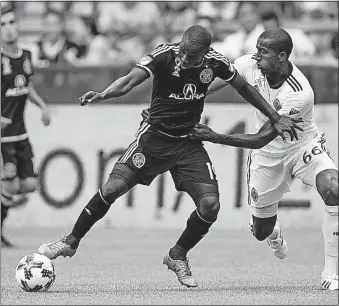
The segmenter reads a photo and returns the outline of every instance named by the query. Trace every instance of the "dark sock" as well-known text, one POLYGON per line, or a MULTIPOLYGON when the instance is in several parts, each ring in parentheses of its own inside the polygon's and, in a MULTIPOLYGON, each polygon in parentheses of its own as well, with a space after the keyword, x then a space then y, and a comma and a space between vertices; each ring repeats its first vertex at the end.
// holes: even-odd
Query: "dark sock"
POLYGON ((7 218, 9 207, 2 204, 1 205, 1 235, 2 233, 4 220, 7 218))
POLYGON ((186 259, 187 254, 189 250, 193 248, 207 233, 213 222, 206 222, 205 220, 201 219, 196 210, 190 215, 188 221, 187 219, 187 224, 186 228, 178 240, 175 246, 171 248, 169 254, 172 259, 182 259, 182 260, 186 259))
POLYGON ((98 191, 92 198, 82 211, 76 222, 72 231, 72 235, 79 241, 82 239, 95 223, 102 218, 103 218, 108 211, 110 207, 107 203, 103 200, 98 191))

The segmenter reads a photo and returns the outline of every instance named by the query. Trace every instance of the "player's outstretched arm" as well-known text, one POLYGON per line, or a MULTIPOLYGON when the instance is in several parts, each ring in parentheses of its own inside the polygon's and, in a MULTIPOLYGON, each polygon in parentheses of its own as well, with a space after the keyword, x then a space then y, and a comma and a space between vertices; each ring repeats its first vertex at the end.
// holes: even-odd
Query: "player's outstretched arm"
MULTIPOLYGON (((231 146, 237 147, 241 147, 251 149, 260 149, 266 145, 279 135, 278 134, 269 119, 261 128, 256 134, 236 134, 230 135, 220 134, 216 132, 206 125, 200 124, 193 128, 188 136, 192 139, 204 141, 208 141, 213 143, 231 146)), ((290 130, 284 130, 284 132, 291 133, 290 130)), ((296 119, 297 122, 301 122, 301 119, 296 119)))
POLYGON ((104 91, 100 92, 89 91, 79 98, 81 106, 91 103, 101 102, 110 98, 124 96, 134 88, 144 82, 149 76, 144 70, 137 68, 133 68, 128 74, 120 78, 115 81, 108 87, 104 91))
POLYGON ((284 115, 279 115, 267 102, 256 89, 252 86, 237 73, 236 73, 235 77, 231 80, 229 82, 230 85, 237 90, 237 91, 242 97, 265 115, 270 119, 277 133, 286 141, 286 137, 284 135, 284 131, 289 130, 290 132, 291 140, 296 139, 298 140, 296 129, 303 131, 303 129, 297 124, 296 119, 294 119, 284 115))

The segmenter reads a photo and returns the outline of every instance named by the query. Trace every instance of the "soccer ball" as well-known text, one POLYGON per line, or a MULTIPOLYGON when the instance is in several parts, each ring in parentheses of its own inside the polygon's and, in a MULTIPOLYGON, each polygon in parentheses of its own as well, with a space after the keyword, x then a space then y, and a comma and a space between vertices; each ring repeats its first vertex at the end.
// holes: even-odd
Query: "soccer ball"
POLYGON ((22 258, 18 263, 15 271, 16 275, 16 279, 20 287, 24 290, 28 292, 47 291, 51 287, 54 282, 55 278, 55 271, 54 266, 50 259, 43 255, 36 253, 30 253, 22 258))

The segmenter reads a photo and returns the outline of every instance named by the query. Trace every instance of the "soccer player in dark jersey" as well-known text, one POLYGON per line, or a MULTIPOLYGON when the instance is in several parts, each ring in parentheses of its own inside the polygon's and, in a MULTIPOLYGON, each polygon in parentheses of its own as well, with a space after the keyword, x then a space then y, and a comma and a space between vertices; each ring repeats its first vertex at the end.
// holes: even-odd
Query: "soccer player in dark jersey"
MULTIPOLYGON (((32 162, 33 154, 24 121, 24 112, 27 98, 41 108, 42 112, 42 120, 45 126, 50 124, 50 113, 43 100, 37 93, 30 79, 33 74, 33 70, 31 60, 31 53, 27 50, 19 48, 18 43, 18 25, 16 16, 14 11, 3 6, 1 9, 1 117, 6 120, 11 122, 1 130, 1 150, 3 162, 2 181, 2 190, 7 194, 7 208, 12 206, 8 204, 15 198, 15 202, 26 202, 26 194, 36 190, 38 183, 32 162)), ((10 246, 12 245, 1 234, 2 245, 10 246)), ((1 225, 7 216, 7 212, 1 214, 1 225)), ((2 195, 2 202, 6 200, 2 195)))
POLYGON ((211 34, 203 27, 196 25, 186 30, 180 43, 161 45, 140 60, 135 68, 127 75, 118 79, 101 93, 91 91, 80 97, 81 105, 98 102, 109 98, 123 96, 150 77, 154 75, 152 97, 148 118, 141 123, 135 139, 116 163, 108 180, 92 198, 81 213, 71 233, 57 241, 39 246, 39 252, 52 259, 62 256, 74 256, 80 241, 95 223, 105 215, 114 201, 137 184, 150 185, 156 176, 167 171, 171 173, 177 190, 188 192, 197 207, 187 220, 187 226, 177 242, 164 257, 163 263, 176 274, 180 283, 188 287, 197 287, 197 282, 192 274, 188 261, 187 254, 207 233, 212 224, 216 221, 220 206, 218 184, 211 161, 201 141, 189 140, 188 133, 200 120, 204 105, 204 101, 209 85, 217 77, 229 82, 242 96, 271 119, 280 135, 285 130, 290 130, 292 135, 296 133, 297 122, 289 118, 278 115, 255 90, 240 77, 228 59, 210 48, 211 34))

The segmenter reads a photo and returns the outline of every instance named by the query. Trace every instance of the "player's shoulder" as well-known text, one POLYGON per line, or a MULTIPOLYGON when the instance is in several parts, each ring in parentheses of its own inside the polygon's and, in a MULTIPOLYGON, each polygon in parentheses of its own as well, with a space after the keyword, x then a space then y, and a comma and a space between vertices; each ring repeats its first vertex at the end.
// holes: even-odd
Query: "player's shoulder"
POLYGON ((227 57, 215 50, 211 47, 210 47, 209 51, 205 54, 205 58, 208 60, 218 63, 224 63, 228 65, 230 64, 230 60, 227 57))
POLYGON ((292 66, 292 71, 288 78, 286 80, 286 84, 289 92, 294 95, 298 95, 300 94, 301 96, 309 94, 313 94, 313 90, 307 78, 297 66, 291 62, 292 66))
POLYGON ((247 54, 239 57, 234 60, 234 64, 237 66, 238 65, 242 66, 246 66, 254 68, 257 68, 257 61, 253 58, 253 54, 247 54))
POLYGON ((176 54, 180 53, 179 52, 179 43, 172 43, 170 44, 168 43, 164 43, 159 45, 148 54, 154 58, 162 54, 167 54, 171 52, 173 52, 176 54))

